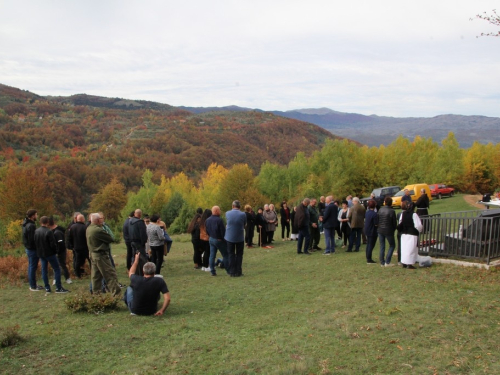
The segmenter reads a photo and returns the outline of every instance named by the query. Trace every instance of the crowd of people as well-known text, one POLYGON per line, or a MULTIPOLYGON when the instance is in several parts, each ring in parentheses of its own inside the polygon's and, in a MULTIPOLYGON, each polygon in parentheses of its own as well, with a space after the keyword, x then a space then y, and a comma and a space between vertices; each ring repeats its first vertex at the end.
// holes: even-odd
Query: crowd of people
MULTIPOLYGON (((365 251, 367 264, 376 264, 372 256, 378 239, 380 241, 379 262, 383 267, 393 266, 392 258, 398 238, 398 264, 405 268, 413 269, 418 257, 418 235, 425 229, 419 216, 428 215, 429 201, 427 195, 423 194, 416 203, 417 214, 409 193, 402 198, 402 212, 397 216, 392 206, 392 198, 386 197, 383 206, 379 207, 374 199, 369 200, 366 209, 357 197, 348 196, 344 201, 340 202, 331 196, 321 196, 319 200, 304 198, 300 204, 290 209, 286 201, 281 202, 279 214, 273 204, 266 204, 255 212, 250 205, 245 205, 243 212, 239 200, 233 201, 231 210, 225 213, 226 223, 222 220, 220 207, 214 206, 210 209, 198 209, 186 230, 191 236, 194 268, 209 272, 213 276, 217 276, 217 268, 223 269, 231 277, 242 277, 244 247, 251 248, 257 245, 264 248, 273 248, 274 233, 281 224, 281 241, 297 241, 296 254, 308 254, 320 250, 321 235, 324 234, 325 248, 324 255, 336 254, 337 247, 346 248, 346 252, 359 252, 362 240, 366 245, 365 251), (255 232, 258 232, 258 244, 254 244, 255 232), (386 240, 389 247, 386 255, 386 240), (221 258, 217 258, 217 252, 221 253, 221 258)), ((63 275, 67 284, 72 283, 66 263, 67 248, 73 251, 73 273, 79 279, 85 274, 85 262, 89 265, 91 272, 90 293, 109 292, 119 296, 124 285, 119 283, 111 249, 115 238, 102 213, 91 213, 86 221, 83 214, 76 212, 70 225, 66 230, 57 224, 53 218, 45 216, 40 218, 40 227, 36 229, 37 210, 29 209, 23 222, 22 237, 28 259, 28 278, 31 291, 44 291, 52 293, 48 277, 48 264, 53 268, 55 293, 67 293, 60 280, 63 275), (43 287, 37 284, 36 275, 39 262, 42 267, 43 287)), ((162 315, 170 303, 170 293, 161 273, 164 259, 173 243, 166 231, 166 226, 159 215, 143 215, 142 210, 136 208, 123 223, 123 238, 127 249, 126 262, 130 280, 130 285, 124 294, 124 300, 132 314, 162 315), (156 309, 161 294, 165 297, 161 309, 156 309)))
MULTIPOLYGON (((66 230, 56 224, 52 217, 42 216, 40 220, 40 228, 35 228, 39 213, 34 209, 29 209, 22 224, 22 237, 28 259, 28 271, 29 289, 34 292, 44 291, 51 294, 51 288, 48 277, 48 263, 52 267, 54 274, 55 293, 68 293, 69 291, 62 286, 61 277, 62 272, 68 285, 72 283, 66 263, 67 249, 73 250, 73 272, 78 279, 85 274, 85 264, 87 261, 91 272, 90 293, 109 292, 116 296, 120 295, 124 285, 118 282, 118 277, 111 250, 111 244, 115 242, 115 238, 102 213, 91 213, 86 222, 84 215, 78 212, 74 213, 72 222, 66 230), (37 284, 37 269, 41 262, 44 287, 37 284)), ((164 255, 169 251, 172 242, 165 230, 166 226, 157 214, 148 219, 149 225, 142 219, 142 210, 138 209, 129 215, 123 227, 123 234, 127 248, 127 267, 129 271, 130 284, 124 295, 124 301, 132 315, 163 315, 170 302, 170 295, 167 285, 160 273, 164 255), (161 293, 165 298, 160 310, 156 307, 161 293)))
POLYGON ((274 234, 281 224, 281 241, 297 241, 297 254, 309 255, 320 249, 321 234, 324 235, 325 247, 324 256, 337 253, 337 247, 346 248, 346 252, 359 252, 361 243, 366 244, 365 254, 367 264, 377 263, 373 258, 376 242, 380 240, 379 262, 382 267, 393 267, 392 257, 396 247, 396 236, 398 240, 397 254, 398 264, 406 268, 413 269, 418 257, 418 234, 424 229, 420 217, 428 214, 429 202, 428 196, 424 193, 414 205, 408 192, 402 199, 402 212, 397 216, 392 206, 392 198, 387 197, 381 208, 374 199, 369 200, 365 209, 359 198, 350 196, 341 202, 330 196, 321 196, 319 200, 306 198, 298 205, 290 209, 286 201, 282 201, 278 216, 274 204, 266 204, 255 212, 250 205, 246 205, 237 226, 233 226, 232 215, 234 210, 240 211, 240 201, 234 201, 232 210, 226 213, 227 227, 220 217, 220 207, 214 206, 211 211, 199 209, 189 225, 188 232, 192 235, 194 268, 206 271, 216 276, 216 267, 226 268, 226 272, 233 277, 241 276, 241 264, 244 246, 251 248, 257 245, 253 242, 255 231, 258 235, 258 246, 265 248, 273 248, 274 234), (223 257, 216 260, 217 250, 223 257), (390 245, 386 255, 386 242, 390 245), (238 237, 233 236, 238 229, 238 237), (233 263, 233 255, 237 261, 233 263), (227 235, 226 230, 232 233, 227 235))

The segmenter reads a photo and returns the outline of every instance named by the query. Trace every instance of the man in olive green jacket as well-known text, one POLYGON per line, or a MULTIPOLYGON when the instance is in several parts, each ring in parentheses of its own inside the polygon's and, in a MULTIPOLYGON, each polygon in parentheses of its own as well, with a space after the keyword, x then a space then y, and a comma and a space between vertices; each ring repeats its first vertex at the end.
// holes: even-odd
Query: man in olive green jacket
POLYGON ((121 291, 118 281, 116 271, 111 262, 110 257, 110 245, 113 241, 113 239, 109 233, 107 233, 103 227, 103 216, 97 213, 91 214, 91 225, 87 228, 86 233, 87 242, 92 263, 91 271, 92 283, 92 290, 96 292, 100 290, 103 277, 106 281, 107 286, 114 295, 119 295, 121 291))

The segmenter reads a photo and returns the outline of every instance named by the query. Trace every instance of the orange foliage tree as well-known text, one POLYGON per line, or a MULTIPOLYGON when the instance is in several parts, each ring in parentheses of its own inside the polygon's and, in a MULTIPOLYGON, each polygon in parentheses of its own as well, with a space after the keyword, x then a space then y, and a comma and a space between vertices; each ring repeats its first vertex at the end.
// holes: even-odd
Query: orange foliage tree
POLYGON ((27 210, 33 208, 38 210, 39 215, 50 215, 54 213, 54 201, 50 187, 47 172, 44 168, 23 168, 15 166, 9 166, 4 177, 0 182, 0 217, 4 219, 10 219, 12 220, 24 218, 27 210))

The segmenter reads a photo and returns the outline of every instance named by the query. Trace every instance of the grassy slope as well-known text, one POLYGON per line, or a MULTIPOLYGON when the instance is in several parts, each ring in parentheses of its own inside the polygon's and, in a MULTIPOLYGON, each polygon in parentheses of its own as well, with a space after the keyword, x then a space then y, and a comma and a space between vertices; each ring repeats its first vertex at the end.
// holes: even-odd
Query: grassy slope
MULTIPOLYGON (((232 279, 219 272, 219 276, 210 278, 209 273, 193 270, 191 264, 192 250, 187 236, 179 236, 168 259, 164 273, 172 294, 172 303, 165 316, 159 318, 130 316, 124 305, 116 312, 98 316, 68 313, 62 302, 64 296, 28 292, 26 284, 21 288, 7 286, 3 289, 0 311, 1 326, 21 325, 20 333, 28 339, 18 346, 1 349, 0 372, 35 374, 51 373, 138 374, 150 373, 195 374, 328 374, 365 374, 500 373, 498 362, 499 272, 440 265, 414 271, 365 265, 363 253, 340 253, 327 257, 317 253, 308 257, 295 255, 295 242, 277 242, 274 249, 245 249, 244 278, 232 279)), ((457 197, 432 203, 434 213, 447 205, 462 207, 461 199, 457 197)), ((123 247, 117 246, 114 251, 120 270, 121 281, 125 281, 123 247)), ((72 290, 87 288, 88 279, 71 285, 72 290)))

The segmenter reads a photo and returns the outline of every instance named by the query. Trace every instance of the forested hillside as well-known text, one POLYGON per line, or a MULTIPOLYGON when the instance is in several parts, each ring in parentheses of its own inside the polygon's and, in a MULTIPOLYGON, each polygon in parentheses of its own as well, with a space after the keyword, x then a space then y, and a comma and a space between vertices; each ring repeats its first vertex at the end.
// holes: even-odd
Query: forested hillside
POLYGON ((263 112, 217 112, 196 114, 164 104, 135 100, 90 96, 82 94, 69 97, 44 97, 0 84, 0 163, 3 168, 0 178, 8 173, 18 175, 30 170, 39 179, 46 179, 55 202, 55 210, 62 214, 86 207, 92 195, 116 177, 129 190, 136 190, 142 184, 141 177, 146 169, 153 171, 153 180, 159 182, 161 176, 171 177, 181 171, 196 181, 212 162, 228 168, 237 163, 246 163, 256 174, 264 162, 268 161, 282 165, 288 163, 299 151, 309 155, 320 149, 326 139, 335 139, 331 133, 309 123, 284 118, 263 112))

